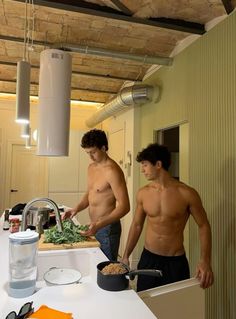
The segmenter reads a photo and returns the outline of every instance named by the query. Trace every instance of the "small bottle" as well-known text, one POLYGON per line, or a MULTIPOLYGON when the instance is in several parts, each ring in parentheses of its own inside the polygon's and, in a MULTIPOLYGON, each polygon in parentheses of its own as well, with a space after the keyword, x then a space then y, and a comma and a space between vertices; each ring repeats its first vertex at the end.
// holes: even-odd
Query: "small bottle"
POLYGON ((4 217, 3 230, 9 230, 10 227, 9 222, 9 211, 7 208, 4 212, 4 217))
POLYGON ((19 218, 12 218, 10 221, 10 232, 12 233, 19 232, 20 228, 20 222, 19 218))

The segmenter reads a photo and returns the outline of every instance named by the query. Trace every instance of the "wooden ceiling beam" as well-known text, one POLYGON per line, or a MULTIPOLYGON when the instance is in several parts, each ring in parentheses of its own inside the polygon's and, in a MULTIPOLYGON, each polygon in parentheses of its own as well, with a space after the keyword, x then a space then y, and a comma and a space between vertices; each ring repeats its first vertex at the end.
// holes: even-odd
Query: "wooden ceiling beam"
MULTIPOLYGON (((83 88, 75 87, 71 86, 71 90, 76 91, 76 90, 89 92, 94 93, 104 93, 113 95, 118 93, 117 92, 117 91, 98 90, 83 88)), ((0 78, 0 82, 11 83, 16 83, 16 80, 13 80, 0 78)), ((40 83, 31 81, 30 83, 31 85, 35 85, 38 86, 39 84, 40 83)))
POLYGON ((222 0, 222 2, 224 6, 226 13, 229 14, 234 10, 234 5, 233 7, 232 1, 228 0, 222 0))
POLYGON ((123 3, 122 4, 120 0, 110 0, 117 8, 125 14, 128 15, 132 16, 133 12, 130 11, 129 8, 127 8, 123 3))
MULTIPOLYGON (((93 55, 118 59, 135 61, 142 64, 153 64, 170 66, 173 62, 173 58, 165 56, 157 56, 143 55, 126 52, 115 51, 101 48, 97 47, 92 47, 84 45, 80 45, 67 43, 52 43, 34 40, 34 45, 37 45, 66 51, 71 52, 89 55, 93 55)), ((11 36, 1 35, 0 31, 0 40, 16 42, 20 42, 20 43, 24 42, 23 38, 15 37, 11 36)))
MULTIPOLYGON (((44 6, 67 11, 76 12, 89 15, 98 16, 110 19, 113 19, 121 21, 125 21, 129 23, 146 25, 154 27, 170 29, 176 31, 184 32, 188 33, 197 34, 205 34, 205 28, 203 24, 176 19, 164 18, 151 18, 147 19, 135 17, 105 6, 99 6, 99 5, 80 0, 48 0, 50 1, 42 0, 34 0, 34 5, 44 6)), ((13 1, 21 2, 25 3, 25 0, 15 0, 13 1)))
MULTIPOLYGON (((25 44, 24 43, 24 38, 16 37, 12 36, 8 36, 1 34, 0 35, 0 40, 16 42, 25 44)), ((41 41, 34 40, 34 42, 33 40, 34 45, 41 46, 46 47, 44 46, 48 47, 53 46, 53 43, 48 42, 44 41, 45 42, 41 41)))
MULTIPOLYGON (((108 80, 127 81, 135 81, 136 79, 137 78, 125 77, 120 77, 108 75, 104 75, 100 74, 87 72, 77 71, 72 71, 72 75, 84 76, 89 77, 94 77, 108 80)), ((14 62, 0 61, 0 65, 13 66, 17 67, 17 62, 14 62)), ((39 66, 37 65, 31 65, 31 68, 39 69, 39 66)))
MULTIPOLYGON (((75 99, 71 98, 71 101, 75 101, 77 102, 79 101, 84 102, 99 103, 104 103, 107 101, 103 100, 100 100, 98 101, 86 99, 81 98, 75 99)), ((3 94, 11 94, 15 95, 15 92, 9 91, 2 91, 2 89, 0 93, 3 94)), ((38 98, 38 95, 32 94, 29 95, 34 98, 38 98)))

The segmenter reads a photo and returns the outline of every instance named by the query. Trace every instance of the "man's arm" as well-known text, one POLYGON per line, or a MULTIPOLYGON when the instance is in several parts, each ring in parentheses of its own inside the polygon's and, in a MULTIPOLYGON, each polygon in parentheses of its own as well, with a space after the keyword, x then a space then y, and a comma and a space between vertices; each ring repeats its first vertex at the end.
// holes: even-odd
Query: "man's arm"
POLYGON ((122 260, 125 264, 129 265, 129 258, 135 247, 141 234, 146 216, 145 212, 144 212, 142 203, 141 198, 141 191, 139 191, 137 195, 136 204, 136 208, 134 217, 131 225, 130 228, 126 245, 125 251, 122 260))
POLYGON ((192 189, 190 197, 190 212, 193 217, 199 228, 200 250, 201 248, 200 255, 200 260, 197 266, 196 271, 196 277, 200 280, 200 284, 202 288, 208 288, 213 284, 214 278, 211 266, 211 250, 212 246, 211 231, 210 225, 204 208, 203 207, 200 197, 196 191, 192 189))
POLYGON ((68 218, 72 218, 78 213, 89 206, 88 195, 88 190, 81 199, 81 201, 73 208, 69 209, 63 214, 62 218, 63 220, 68 218))

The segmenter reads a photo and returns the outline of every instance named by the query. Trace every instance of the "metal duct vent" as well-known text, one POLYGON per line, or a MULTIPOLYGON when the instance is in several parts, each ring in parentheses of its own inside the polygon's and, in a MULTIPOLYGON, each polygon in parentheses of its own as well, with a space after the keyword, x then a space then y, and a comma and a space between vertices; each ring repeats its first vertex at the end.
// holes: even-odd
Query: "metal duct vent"
POLYGON ((98 111, 93 115, 86 121, 86 125, 91 128, 95 126, 99 123, 123 110, 135 105, 141 105, 152 101, 154 98, 157 99, 159 94, 159 88, 147 85, 132 85, 134 86, 122 88, 118 95, 109 102, 103 106, 101 110, 98 111))

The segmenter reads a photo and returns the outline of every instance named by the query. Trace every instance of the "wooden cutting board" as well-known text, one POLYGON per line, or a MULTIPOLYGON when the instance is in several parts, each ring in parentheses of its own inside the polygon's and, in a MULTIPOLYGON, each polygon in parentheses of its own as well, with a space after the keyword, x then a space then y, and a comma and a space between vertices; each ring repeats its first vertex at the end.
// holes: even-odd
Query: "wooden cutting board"
POLYGON ((100 243, 94 238, 96 237, 87 237, 89 238, 85 241, 81 242, 77 242, 70 244, 58 244, 48 243, 44 243, 44 234, 42 234, 40 238, 38 248, 40 251, 51 250, 61 250, 66 249, 85 248, 100 247, 100 243))

